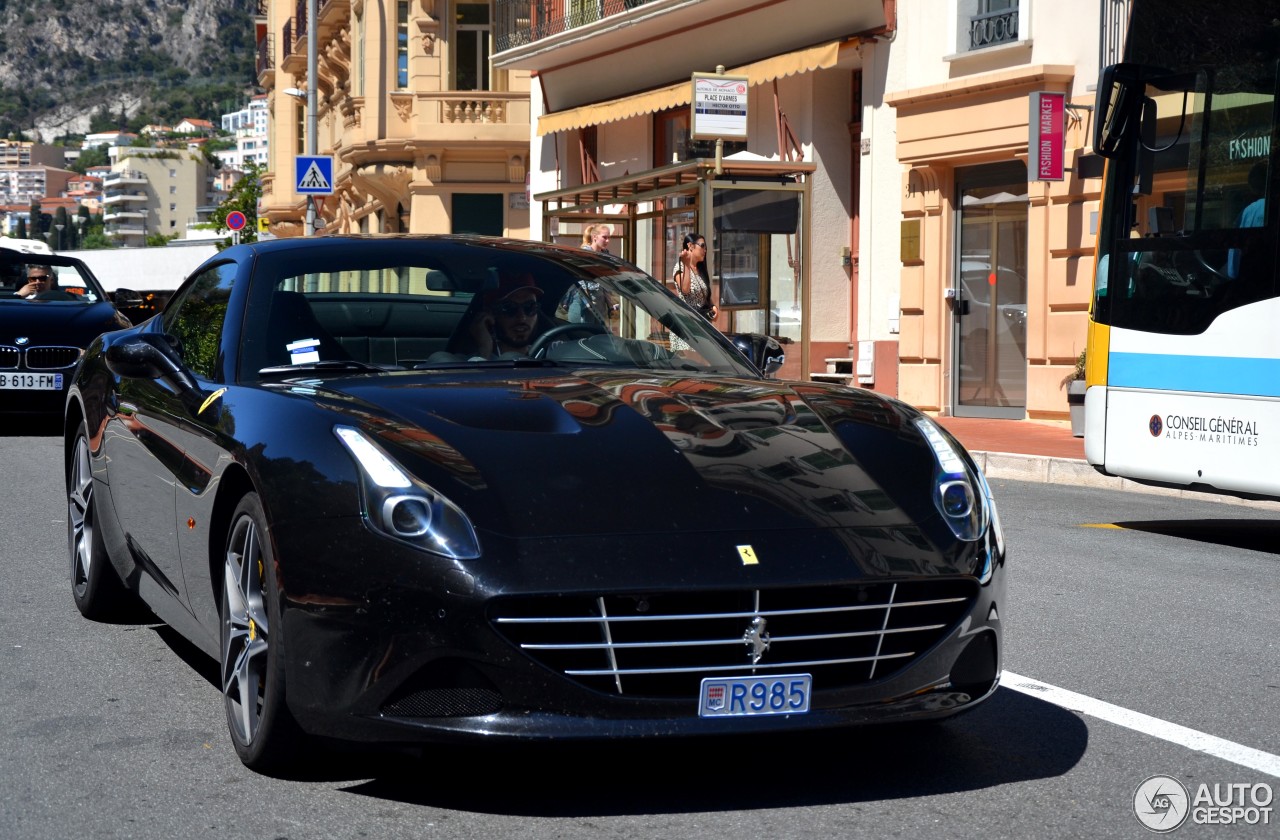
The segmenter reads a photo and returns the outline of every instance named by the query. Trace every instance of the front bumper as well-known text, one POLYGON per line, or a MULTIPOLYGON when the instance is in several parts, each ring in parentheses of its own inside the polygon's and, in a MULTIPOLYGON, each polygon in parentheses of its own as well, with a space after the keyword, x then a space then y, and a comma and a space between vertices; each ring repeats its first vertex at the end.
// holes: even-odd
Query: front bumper
MULTIPOLYGON (((985 700, 996 688, 1003 648, 999 611, 1005 591, 1003 558, 998 558, 987 584, 961 573, 932 578, 868 573, 868 562, 837 571, 809 558, 823 546, 803 544, 822 535, 785 535, 796 559, 746 581, 743 571, 705 560, 714 547, 683 539, 684 577, 643 573, 665 564, 660 546, 672 551, 669 537, 631 537, 625 546, 601 537, 514 543, 486 535, 486 557, 463 565, 404 549, 368 533, 350 520, 277 526, 274 530, 283 573, 287 695, 291 711, 306 731, 343 740, 402 743, 502 738, 530 739, 627 738, 795 731, 947 717, 985 700), (587 601, 606 593, 664 593, 652 580, 670 581, 685 601, 710 603, 729 591, 773 593, 803 587, 888 587, 895 583, 951 584, 969 594, 961 607, 903 667, 887 668, 888 676, 842 680, 840 686, 814 668, 812 711, 802 715, 699 718, 696 686, 685 694, 619 693, 608 679, 602 684, 569 676, 552 661, 524 650, 494 619, 513 603, 587 601)), ((770 544, 768 535, 755 535, 757 548, 770 544)))

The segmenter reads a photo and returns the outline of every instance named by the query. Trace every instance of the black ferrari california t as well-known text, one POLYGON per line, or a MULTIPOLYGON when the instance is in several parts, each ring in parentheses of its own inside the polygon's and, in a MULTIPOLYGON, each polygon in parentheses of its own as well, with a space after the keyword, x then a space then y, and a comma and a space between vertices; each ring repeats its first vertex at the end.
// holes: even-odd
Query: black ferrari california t
POLYGON ((53 420, 50 431, 57 431, 56 419, 62 415, 73 371, 89 343, 102 332, 129 326, 131 322, 120 313, 87 266, 77 259, 51 253, 23 240, 0 239, 0 419, 42 415, 53 420), (28 278, 45 278, 35 285, 28 278))
POLYGON ((1005 545, 988 485, 967 451, 934 421, 908 405, 866 390, 769 378, 780 347, 762 336, 734 343, 637 267, 611 256, 542 243, 480 237, 305 237, 231 247, 195 270, 155 319, 95 340, 75 375, 65 417, 70 562, 75 604, 90 619, 146 607, 218 662, 231 739, 243 763, 262 770, 280 769, 329 739, 402 745, 432 741, 678 736, 789 731, 945 717, 975 706, 995 692, 1001 670, 1005 545))

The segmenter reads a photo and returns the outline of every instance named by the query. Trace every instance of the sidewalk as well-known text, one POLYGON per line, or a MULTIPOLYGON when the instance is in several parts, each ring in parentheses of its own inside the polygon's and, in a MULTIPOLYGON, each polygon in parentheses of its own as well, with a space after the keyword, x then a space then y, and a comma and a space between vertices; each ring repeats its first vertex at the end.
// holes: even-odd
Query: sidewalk
POLYGON ((1012 453, 1049 458, 1084 460, 1084 440, 1072 436, 1069 421, 1010 420, 937 416, 935 420, 954 435, 969 451, 1012 453))
POLYGON ((953 434, 970 452, 989 479, 1008 479, 1120 490, 1260 507, 1280 512, 1280 502, 1251 501, 1200 492, 1153 487, 1099 473, 1084 460, 1084 439, 1073 437, 1068 421, 1009 420, 936 416, 932 418, 953 434))
POLYGON ((1069 422, 934 416, 935 420, 954 435, 970 452, 989 479, 1009 479, 1117 489, 1146 489, 1130 482, 1101 475, 1084 461, 1084 439, 1072 436, 1069 422))

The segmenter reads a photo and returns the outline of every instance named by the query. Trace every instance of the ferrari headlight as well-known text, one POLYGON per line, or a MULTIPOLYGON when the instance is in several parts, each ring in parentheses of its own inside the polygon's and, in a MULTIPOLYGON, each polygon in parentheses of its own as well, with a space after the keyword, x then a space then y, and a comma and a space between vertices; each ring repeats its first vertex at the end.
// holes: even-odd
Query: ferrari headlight
POLYGON ((362 495, 365 519, 375 531, 419 549, 455 559, 472 559, 480 556, 478 539, 468 518, 453 502, 403 469, 390 455, 361 432, 353 427, 338 425, 333 431, 356 461, 362 477, 362 495))
POLYGON ((934 454, 937 466, 934 475, 933 497, 935 505, 956 537, 967 542, 977 541, 985 534, 989 521, 989 495, 984 477, 964 460, 932 419, 921 416, 915 422, 934 454))

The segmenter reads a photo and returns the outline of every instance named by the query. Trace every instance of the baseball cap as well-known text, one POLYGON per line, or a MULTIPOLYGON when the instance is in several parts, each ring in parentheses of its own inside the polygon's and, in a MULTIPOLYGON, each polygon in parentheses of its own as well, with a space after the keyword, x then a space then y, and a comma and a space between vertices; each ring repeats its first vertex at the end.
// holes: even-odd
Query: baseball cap
POLYGON ((491 306, 522 290, 529 290, 536 296, 541 296, 544 291, 537 286, 532 275, 526 272, 500 272, 498 289, 485 292, 484 299, 485 306, 491 306))

